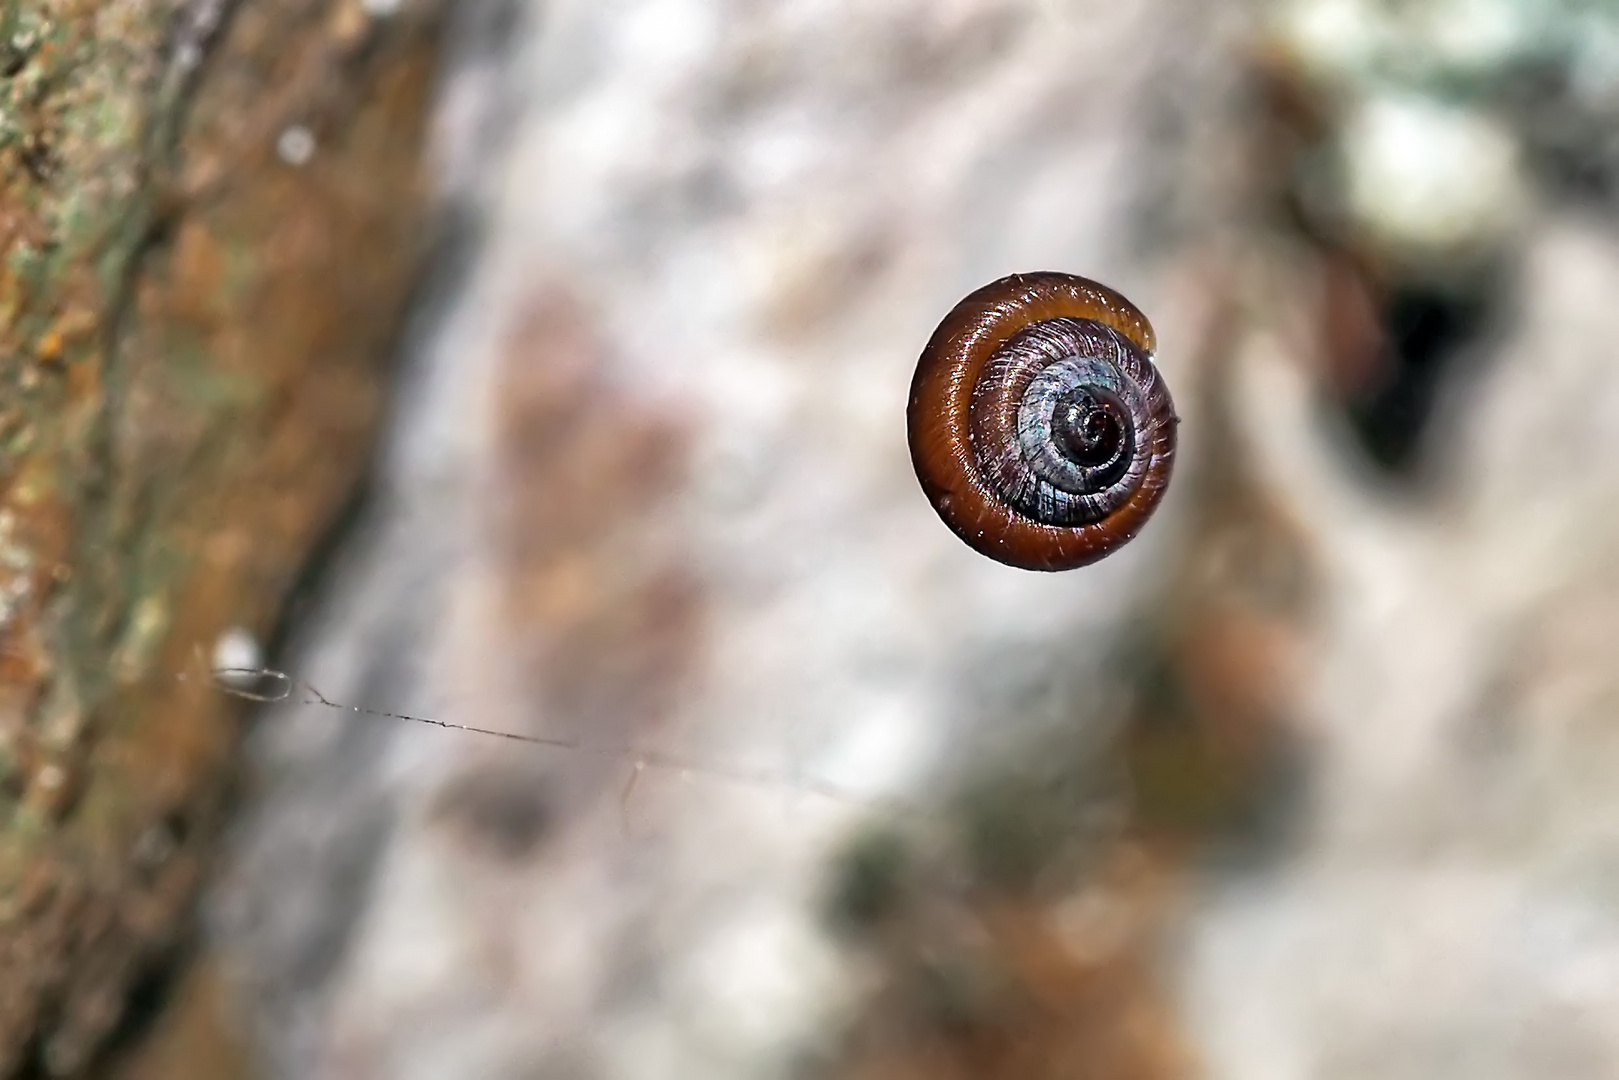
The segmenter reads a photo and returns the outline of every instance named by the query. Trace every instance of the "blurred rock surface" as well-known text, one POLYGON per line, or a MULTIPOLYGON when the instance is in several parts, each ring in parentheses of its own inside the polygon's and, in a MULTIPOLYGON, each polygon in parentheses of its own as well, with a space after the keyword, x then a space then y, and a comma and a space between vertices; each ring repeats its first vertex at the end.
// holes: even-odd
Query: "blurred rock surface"
MULTIPOLYGON (((260 784, 210 909, 222 966, 249 1006, 273 1076, 900 1077, 1598 1077, 1619 1071, 1609 1017, 1617 1003, 1606 703, 1611 701, 1616 403, 1611 294, 1619 258, 1607 209, 1546 181, 1510 107, 1452 95, 1413 32, 1387 33, 1324 76, 1307 64, 1286 155, 1255 136, 1279 101, 1271 22, 1237 6, 1076 0, 719 5, 672 0, 466 6, 436 146, 456 236, 411 339, 407 385, 372 508, 286 663, 334 700, 566 740, 578 749, 541 749, 304 706, 271 710, 253 741, 260 784), (1183 471, 1156 522, 1123 553, 1083 573, 1048 578, 989 565, 952 540, 914 490, 899 420, 916 349, 958 296, 1001 273, 1062 268, 1114 283, 1152 315, 1185 425, 1183 471), (1496 163, 1449 220, 1398 200, 1433 189, 1398 177, 1409 132, 1496 163), (1423 332, 1432 356, 1418 407, 1377 408, 1377 438, 1343 388, 1410 359, 1423 332), (1468 335, 1421 329, 1484 309, 1468 335), (692 765, 636 768, 637 748, 692 765)), ((1327 12, 1377 18, 1344 0, 1327 12)))
MULTIPOLYGON (((450 201, 466 223, 466 248, 421 328, 373 522, 292 664, 331 698, 610 748, 632 746, 676 754, 695 769, 633 768, 632 758, 549 751, 301 709, 274 712, 256 741, 267 785, 217 897, 217 926, 259 1011, 278 1076, 774 1076, 815 1060, 830 1066, 875 977, 871 957, 835 937, 824 910, 839 852, 888 818, 883 798, 930 808, 947 823, 903 828, 904 844, 951 847, 963 831, 950 792, 1011 770, 986 812, 1028 830, 1004 798, 1047 797, 1047 823, 1030 836, 1032 866, 1071 846, 1064 831, 1088 815, 1105 822, 1118 785, 1094 773, 1104 705, 1093 698, 1119 619, 1143 597, 1176 515, 1089 575, 1030 576, 985 563, 948 536, 916 493, 899 422, 915 355, 941 314, 972 287, 1013 270, 1057 266, 1109 280, 1155 313, 1171 378, 1185 370, 1194 302, 1138 255, 1139 179, 1158 150, 1137 105, 1160 90, 1173 5, 934 3, 773 7, 655 2, 470 11, 440 130, 450 201), (1032 743, 1048 747, 1049 765, 1022 779, 1032 743), (726 769, 765 770, 764 785, 729 782, 726 769), (795 778, 848 793, 836 800, 795 787, 795 778)), ((1153 1009, 1152 965, 1122 964, 1153 1009)), ((1149 1038, 1124 1058, 1174 1057, 1149 1038)), ((1014 838, 996 837, 982 857, 1000 858, 1014 838)))

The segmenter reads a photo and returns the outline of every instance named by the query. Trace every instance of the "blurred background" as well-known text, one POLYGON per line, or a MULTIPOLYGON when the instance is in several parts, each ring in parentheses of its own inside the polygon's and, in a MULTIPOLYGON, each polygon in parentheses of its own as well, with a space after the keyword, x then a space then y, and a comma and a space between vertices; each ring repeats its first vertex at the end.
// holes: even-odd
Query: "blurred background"
POLYGON ((1619 113, 1619 5, 1606 0, 201 0, 91 5, 23 0, 4 16, 8 267, 1 281, 21 420, 0 415, 9 493, 0 512, 0 810, 0 1071, 22 1076, 543 1080, 1619 1078, 1619 113), (920 496, 905 449, 903 409, 919 349, 959 297, 1002 274, 1039 268, 1104 280, 1149 314, 1182 422, 1174 486, 1142 536, 1096 567, 1050 576, 999 567, 957 543, 920 496), (291 673, 288 700, 256 707, 207 688, 206 669, 265 665, 291 673), (551 741, 542 746, 379 715, 404 713, 551 741))

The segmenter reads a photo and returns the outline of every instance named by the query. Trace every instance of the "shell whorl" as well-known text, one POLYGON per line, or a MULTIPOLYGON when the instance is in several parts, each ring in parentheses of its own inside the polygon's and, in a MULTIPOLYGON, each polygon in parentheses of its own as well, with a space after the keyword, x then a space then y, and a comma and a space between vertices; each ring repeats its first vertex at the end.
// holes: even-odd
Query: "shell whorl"
POLYGON ((1038 570, 1070 569, 1097 561, 1135 536, 1155 509, 1169 481, 1174 456, 1177 421, 1168 389, 1153 362, 1155 335, 1145 316, 1117 292, 1085 278, 1042 272, 1005 278, 970 294, 945 317, 921 356, 912 387, 907 419, 912 457, 922 487, 946 524, 974 549, 1009 565, 1038 570))

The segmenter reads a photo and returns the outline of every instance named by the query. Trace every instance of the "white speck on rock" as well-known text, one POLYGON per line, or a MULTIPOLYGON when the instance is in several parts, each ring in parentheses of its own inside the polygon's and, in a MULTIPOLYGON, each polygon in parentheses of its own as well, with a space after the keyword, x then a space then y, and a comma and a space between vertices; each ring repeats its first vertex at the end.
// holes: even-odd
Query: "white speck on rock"
POLYGON ((277 154, 283 162, 294 167, 302 167, 311 161, 317 148, 316 140, 312 132, 302 125, 291 125, 283 131, 277 141, 277 154))

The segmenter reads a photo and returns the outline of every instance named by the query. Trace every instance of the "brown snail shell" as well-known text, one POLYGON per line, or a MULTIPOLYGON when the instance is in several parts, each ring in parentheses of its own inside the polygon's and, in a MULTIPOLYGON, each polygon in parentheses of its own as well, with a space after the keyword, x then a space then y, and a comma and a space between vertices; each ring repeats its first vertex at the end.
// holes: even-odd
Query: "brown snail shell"
POLYGON ((1160 502, 1172 472, 1178 422, 1168 389, 1154 364, 1155 334, 1146 317, 1122 295, 1094 281, 1057 272, 1007 276, 968 295, 944 318, 921 355, 913 381, 907 413, 909 444, 917 477, 934 508, 957 535, 980 553, 1015 567, 1050 571, 1077 568, 1101 559, 1137 535, 1160 502))

